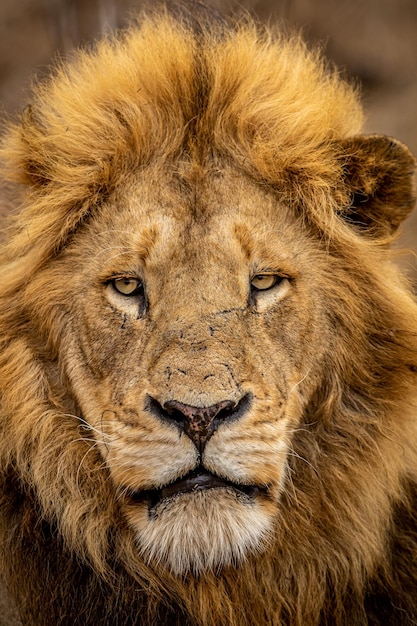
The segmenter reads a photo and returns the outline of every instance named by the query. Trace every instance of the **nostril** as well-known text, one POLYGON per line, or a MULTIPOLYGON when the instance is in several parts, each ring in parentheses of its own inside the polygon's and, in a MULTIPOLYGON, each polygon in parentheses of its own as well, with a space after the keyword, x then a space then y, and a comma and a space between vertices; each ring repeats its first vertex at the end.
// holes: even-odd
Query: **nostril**
POLYGON ((230 402, 230 404, 220 409, 220 410, 214 418, 214 421, 222 422, 223 421, 232 421, 240 419, 249 409, 252 403, 252 394, 247 393, 237 402, 230 402))
POLYGON ((151 396, 147 395, 145 399, 145 407, 144 405, 145 410, 151 413, 155 416, 165 421, 169 417, 166 412, 161 405, 156 399, 151 396))

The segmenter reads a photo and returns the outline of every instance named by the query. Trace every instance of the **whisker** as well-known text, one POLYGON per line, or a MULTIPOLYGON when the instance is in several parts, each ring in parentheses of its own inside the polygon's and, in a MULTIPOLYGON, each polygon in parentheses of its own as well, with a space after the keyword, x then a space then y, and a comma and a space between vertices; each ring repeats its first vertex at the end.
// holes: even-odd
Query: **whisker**
POLYGON ((99 258, 104 254, 107 256, 114 251, 118 250, 121 251, 116 254, 111 254, 111 258, 112 260, 124 255, 128 254, 130 251, 129 247, 123 246, 111 246, 113 247, 108 247, 101 250, 94 255, 94 259, 98 259, 99 258))
POLYGON ((312 368, 310 367, 307 371, 305 375, 293 385, 293 387, 289 390, 288 395, 291 395, 300 384, 308 377, 310 373, 312 368))
POLYGON ((294 473, 294 472, 293 468, 292 468, 287 465, 286 470, 286 477, 287 481, 291 487, 292 494, 290 495, 288 489, 284 489, 285 493, 299 506, 299 502, 292 474, 294 473))
POLYGON ((289 449, 287 453, 288 455, 298 459, 304 462, 314 471, 317 476, 319 476, 319 473, 312 463, 305 458, 299 454, 293 449, 289 449))
MULTIPOLYGON (((111 437, 111 436, 104 432, 104 430, 100 430, 98 429, 88 422, 83 418, 79 416, 71 415, 66 415, 69 417, 73 417, 78 420, 81 424, 82 426, 86 428, 86 430, 90 430, 96 432, 101 438, 105 438, 106 436, 110 441, 111 437)), ((106 422, 101 420, 101 424, 106 423, 106 422)), ((107 422, 110 423, 112 422, 107 422)))
POLYGON ((81 459, 78 465, 76 476, 76 485, 80 495, 81 496, 80 482, 79 481, 81 469, 82 465, 87 457, 97 446, 97 442, 96 442, 91 446, 90 446, 81 459))

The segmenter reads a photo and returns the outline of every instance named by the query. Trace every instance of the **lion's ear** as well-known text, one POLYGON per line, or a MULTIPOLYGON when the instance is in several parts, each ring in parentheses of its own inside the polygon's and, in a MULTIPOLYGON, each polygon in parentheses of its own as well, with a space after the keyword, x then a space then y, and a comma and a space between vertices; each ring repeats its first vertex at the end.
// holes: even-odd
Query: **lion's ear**
POLYGON ((408 149, 400 142, 388 137, 380 135, 364 135, 353 137, 344 141, 342 145, 343 153, 342 157, 345 183, 351 194, 351 203, 345 214, 346 218, 352 223, 376 237, 385 237, 394 233, 402 222, 410 213, 416 200, 415 177, 416 160, 408 149))

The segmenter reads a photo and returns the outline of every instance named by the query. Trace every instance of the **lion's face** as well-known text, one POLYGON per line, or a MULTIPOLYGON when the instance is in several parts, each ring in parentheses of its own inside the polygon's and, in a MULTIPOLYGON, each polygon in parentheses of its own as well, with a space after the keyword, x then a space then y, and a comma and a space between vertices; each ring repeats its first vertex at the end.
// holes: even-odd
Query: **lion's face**
POLYGON ((63 307, 70 313, 63 316, 61 344, 64 366, 83 419, 87 420, 108 469, 123 510, 136 534, 139 549, 149 561, 161 561, 174 572, 199 571, 228 564, 265 545, 272 531, 286 471, 286 460, 291 451, 291 437, 318 378, 327 332, 318 275, 323 275, 323 255, 306 232, 301 220, 293 215, 270 194, 239 175, 226 171, 209 175, 204 182, 185 185, 159 171, 149 171, 127 192, 120 192, 103 206, 99 215, 81 230, 63 256, 46 271, 50 273, 50 298, 61 312, 63 307))

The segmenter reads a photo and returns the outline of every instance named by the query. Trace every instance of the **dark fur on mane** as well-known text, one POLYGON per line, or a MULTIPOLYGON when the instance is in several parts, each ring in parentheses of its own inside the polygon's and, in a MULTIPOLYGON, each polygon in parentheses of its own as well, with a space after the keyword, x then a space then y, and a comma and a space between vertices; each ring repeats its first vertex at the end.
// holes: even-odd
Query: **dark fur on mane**
MULTIPOLYGON (((11 571, 20 572, 15 581, 17 588, 12 590, 22 601, 22 623, 26 626, 49 626, 53 623, 62 626, 93 626, 97 624, 125 626, 139 625, 178 626, 195 626, 196 622, 189 617, 181 601, 166 597, 156 604, 149 605, 150 598, 127 573, 122 567, 112 564, 112 578, 106 581, 97 576, 93 569, 77 558, 71 550, 66 549, 56 528, 39 519, 35 512, 37 501, 32 499, 25 489, 24 494, 11 480, 4 481, 0 504, 3 520, 7 520, 9 530, 7 543, 2 550, 11 571), (49 567, 45 577, 45 562, 49 567)), ((409 501, 396 505, 386 562, 377 573, 374 580, 368 582, 365 591, 347 587, 342 597, 338 597, 330 586, 320 617, 319 626, 343 625, 404 626, 415 624, 417 614, 417 604, 414 578, 410 579, 409 567, 417 552, 417 485, 410 482, 404 489, 409 501)), ((284 610, 281 616, 281 624, 293 624, 293 614, 284 610)))

